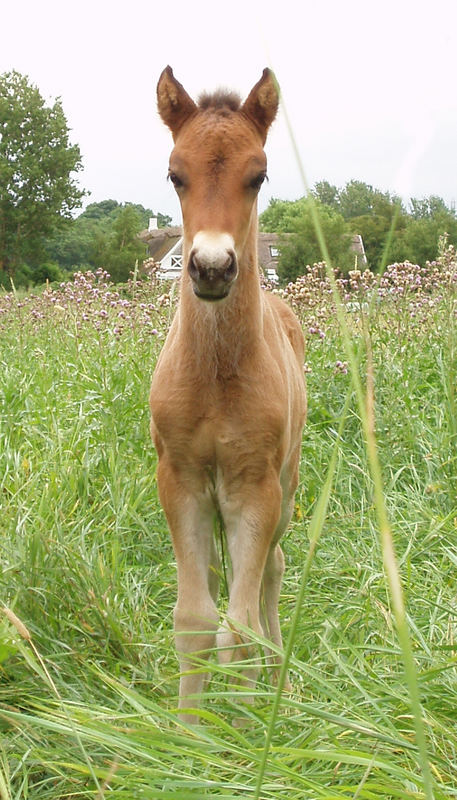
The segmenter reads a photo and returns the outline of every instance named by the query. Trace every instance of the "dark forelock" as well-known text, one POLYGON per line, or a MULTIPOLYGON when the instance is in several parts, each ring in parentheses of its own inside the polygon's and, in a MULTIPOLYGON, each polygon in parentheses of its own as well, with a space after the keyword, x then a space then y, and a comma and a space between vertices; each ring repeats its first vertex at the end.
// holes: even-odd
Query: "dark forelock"
POLYGON ((225 110, 236 111, 240 109, 241 99, 237 93, 221 89, 213 93, 203 93, 198 100, 198 105, 201 110, 213 109, 217 111, 221 111, 225 110))

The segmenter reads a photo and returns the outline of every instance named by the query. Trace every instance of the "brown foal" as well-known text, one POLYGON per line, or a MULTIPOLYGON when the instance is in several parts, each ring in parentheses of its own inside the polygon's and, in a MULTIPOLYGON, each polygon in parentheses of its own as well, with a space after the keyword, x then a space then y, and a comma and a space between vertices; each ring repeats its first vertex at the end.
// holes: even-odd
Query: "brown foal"
POLYGON ((197 717, 184 709, 195 706, 207 676, 195 667, 216 644, 221 662, 250 658, 240 677, 245 686, 254 686, 259 669, 245 627, 282 647, 277 605, 285 562, 279 541, 290 521, 297 482, 302 429, 306 414, 306 395, 303 366, 304 344, 300 324, 289 307, 278 297, 261 289, 257 256, 257 194, 266 175, 265 139, 278 107, 278 92, 273 75, 267 68, 242 105, 234 94, 203 95, 196 105, 167 66, 158 83, 158 110, 173 134, 174 148, 170 156, 169 176, 180 198, 183 221, 183 269, 178 309, 156 367, 150 395, 151 429, 159 460, 157 477, 160 497, 171 532, 178 573, 178 595, 174 614, 175 640, 180 662, 180 706, 182 719, 195 722, 197 717), (231 564, 230 594, 226 622, 220 628, 217 608, 219 561, 213 534, 216 513, 223 521, 231 564))

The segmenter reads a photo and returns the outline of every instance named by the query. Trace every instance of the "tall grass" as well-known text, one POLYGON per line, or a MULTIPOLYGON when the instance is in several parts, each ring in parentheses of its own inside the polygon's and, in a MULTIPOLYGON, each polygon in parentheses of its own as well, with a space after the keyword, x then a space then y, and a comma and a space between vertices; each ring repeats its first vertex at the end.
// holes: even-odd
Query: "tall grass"
POLYGON ((457 647, 456 638, 457 534, 455 386, 455 254, 444 250, 440 262, 423 275, 423 288, 394 291, 414 269, 392 270, 390 288, 376 293, 364 278, 355 276, 347 325, 354 357, 352 373, 327 279, 316 271, 286 293, 302 319, 308 342, 310 416, 305 432, 296 514, 284 543, 287 567, 281 602, 281 616, 294 692, 281 696, 262 674, 251 709, 232 685, 236 671, 211 662, 212 679, 200 709, 201 726, 190 728, 176 720, 177 664, 172 643, 172 619, 176 582, 172 551, 155 484, 156 456, 149 441, 147 399, 150 377, 168 327, 173 299, 162 288, 138 284, 119 294, 100 273, 35 298, 0 297, 0 539, 2 570, 0 599, 9 610, 0 620, 0 798, 140 797, 381 798, 457 798, 457 647), (405 647, 398 635, 398 616, 383 564, 378 512, 363 423, 364 406, 357 402, 357 379, 364 383, 367 372, 373 376, 374 437, 383 478, 382 500, 389 517, 397 574, 400 579, 429 774, 424 782, 424 753, 419 743, 417 711, 405 667, 405 647), (231 721, 242 716, 250 726, 234 729, 231 721))
MULTIPOLYGON (((358 362, 342 298, 339 293, 337 281, 329 255, 316 206, 312 201, 311 207, 315 226, 325 264, 327 278, 331 288, 345 352, 349 362, 365 444, 367 460, 373 485, 373 500, 382 548, 383 560, 398 637, 401 648, 414 726, 425 798, 433 800, 433 790, 418 680, 403 593, 402 583, 396 557, 391 523, 388 512, 376 433, 375 394, 375 381, 371 335, 366 321, 362 316, 364 345, 366 353, 366 370, 365 381, 360 379, 358 362)), ((289 133, 306 192, 311 200, 311 195, 291 126, 286 113, 289 133)), ((398 214, 393 217, 386 243, 380 274, 384 272, 398 214)), ((374 291, 369 300, 370 311, 377 295, 374 291)), ((454 328, 454 314, 450 314, 450 330, 454 328)), ((271 730, 276 713, 276 707, 272 713, 271 730)), ((259 789, 262 777, 260 773, 258 784, 259 789)))

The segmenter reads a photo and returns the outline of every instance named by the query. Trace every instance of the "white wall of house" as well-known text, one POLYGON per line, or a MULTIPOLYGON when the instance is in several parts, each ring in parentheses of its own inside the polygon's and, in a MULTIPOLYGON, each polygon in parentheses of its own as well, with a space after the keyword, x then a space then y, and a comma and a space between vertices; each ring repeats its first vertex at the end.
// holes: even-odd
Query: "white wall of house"
POLYGON ((170 280, 177 278, 181 275, 182 267, 182 238, 180 238, 165 256, 161 259, 160 266, 159 277, 170 280))
MULTIPOLYGON (((180 277, 182 270, 182 239, 181 237, 160 261, 160 268, 157 276, 162 279, 171 280, 180 277)), ((275 268, 270 267, 264 270, 266 278, 273 283, 278 283, 278 276, 275 268)))

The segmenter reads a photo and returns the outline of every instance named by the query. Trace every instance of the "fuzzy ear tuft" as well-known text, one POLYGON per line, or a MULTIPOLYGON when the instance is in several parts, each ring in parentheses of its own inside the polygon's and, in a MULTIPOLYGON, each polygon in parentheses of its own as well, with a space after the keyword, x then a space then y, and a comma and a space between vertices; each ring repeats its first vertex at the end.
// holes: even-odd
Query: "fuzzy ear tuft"
POLYGON ((180 129, 186 120, 193 114, 197 107, 184 88, 174 77, 171 67, 167 66, 163 71, 159 79, 157 90, 158 108, 160 116, 164 122, 171 129, 174 140, 180 129))
POLYGON ((279 88, 275 77, 271 69, 265 68, 261 78, 251 91, 241 109, 257 127, 263 138, 263 143, 265 143, 268 130, 276 116, 279 104, 279 88))

